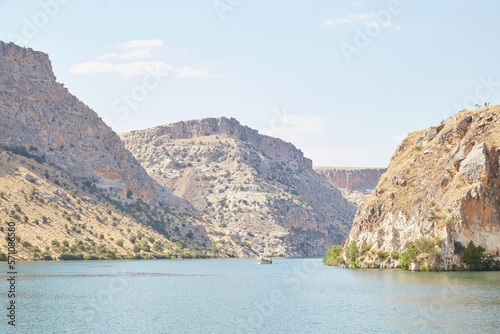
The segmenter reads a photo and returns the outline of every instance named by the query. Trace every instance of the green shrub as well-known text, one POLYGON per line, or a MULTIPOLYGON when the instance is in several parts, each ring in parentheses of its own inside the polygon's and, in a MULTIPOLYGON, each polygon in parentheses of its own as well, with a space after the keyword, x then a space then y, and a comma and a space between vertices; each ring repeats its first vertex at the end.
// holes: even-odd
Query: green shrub
POLYGON ((414 242, 414 244, 420 254, 430 254, 432 255, 440 252, 440 249, 436 247, 436 242, 430 238, 426 237, 422 237, 414 242))
POLYGON ((358 250, 357 246, 356 241, 352 241, 349 245, 346 252, 346 257, 349 264, 349 266, 354 268, 358 267, 358 250))
POLYGON ((59 258, 62 260, 84 260, 84 258, 83 254, 74 254, 62 253, 59 258))
POLYGON ((53 259, 50 253, 46 251, 43 251, 40 255, 43 260, 45 261, 49 261, 53 260, 53 259))
POLYGON ((365 254, 366 253, 373 247, 373 243, 369 243, 371 244, 363 244, 362 248, 361 249, 361 254, 365 254))
POLYGON ((154 251, 159 252, 164 250, 164 248, 160 241, 158 241, 154 243, 153 248, 154 251))
POLYGON ((146 252, 150 252, 151 250, 149 245, 145 239, 141 244, 140 249, 146 252))
POLYGON ((388 257, 389 257, 390 253, 386 251, 380 250, 378 251, 377 252, 377 256, 381 258, 383 260, 388 257))
POLYGON ((323 259, 323 263, 328 266, 339 266, 343 263, 342 252, 343 248, 340 246, 330 246, 327 252, 327 253, 323 259))
POLYGON ((415 245, 412 244, 406 249, 402 252, 400 254, 399 260, 400 259, 399 265, 402 269, 409 270, 410 266, 413 261, 418 255, 419 253, 415 245))
POLYGON ((22 212, 22 210, 20 206, 16 203, 15 202, 14 207, 17 212, 22 212))
POLYGON ((463 258, 463 262, 468 266, 470 270, 484 270, 483 261, 485 257, 484 254, 485 249, 483 247, 479 246, 476 247, 473 242, 474 241, 470 241, 466 249, 465 250, 463 258))
POLYGON ((31 243, 27 241, 24 241, 20 244, 25 248, 31 248, 32 246, 32 244, 31 243))

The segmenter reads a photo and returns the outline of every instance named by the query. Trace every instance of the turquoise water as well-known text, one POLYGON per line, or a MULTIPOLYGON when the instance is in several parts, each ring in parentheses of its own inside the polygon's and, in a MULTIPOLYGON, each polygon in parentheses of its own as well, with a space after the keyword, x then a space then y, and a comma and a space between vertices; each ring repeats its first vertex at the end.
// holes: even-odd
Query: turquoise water
MULTIPOLYGON (((387 270, 350 270, 323 266, 320 259, 276 259, 272 265, 258 265, 255 260, 228 259, 224 260, 172 260, 22 263, 18 264, 17 327, 13 330, 9 328, 5 310, 0 325, 0 333, 330 333, 500 333, 500 273, 417 273, 387 270)), ((2 276, 1 293, 4 311, 7 304, 5 276, 2 276)), ((7 272, 4 264, 1 272, 7 272)))

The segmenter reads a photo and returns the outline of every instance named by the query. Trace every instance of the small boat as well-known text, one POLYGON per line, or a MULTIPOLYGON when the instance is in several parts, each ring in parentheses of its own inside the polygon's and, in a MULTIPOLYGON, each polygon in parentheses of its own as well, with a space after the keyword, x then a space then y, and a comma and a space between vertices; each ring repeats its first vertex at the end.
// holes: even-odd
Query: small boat
POLYGON ((272 257, 270 256, 262 256, 258 258, 257 259, 260 264, 272 264, 272 257))

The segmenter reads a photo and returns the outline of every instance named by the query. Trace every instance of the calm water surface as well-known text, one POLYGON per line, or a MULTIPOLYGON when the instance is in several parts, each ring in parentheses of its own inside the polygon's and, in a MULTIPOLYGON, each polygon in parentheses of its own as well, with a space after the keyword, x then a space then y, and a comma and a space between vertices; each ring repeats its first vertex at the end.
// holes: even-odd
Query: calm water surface
MULTIPOLYGON (((350 270, 323 266, 320 259, 276 259, 272 265, 259 265, 253 260, 230 259, 226 260, 179 260, 18 263, 17 303, 18 324, 14 330, 8 327, 5 314, 0 325, 0 333, 260 333, 500 333, 500 273, 417 273, 387 270, 350 270)), ((6 294, 7 286, 4 274, 1 286, 2 306, 7 304, 6 294)))

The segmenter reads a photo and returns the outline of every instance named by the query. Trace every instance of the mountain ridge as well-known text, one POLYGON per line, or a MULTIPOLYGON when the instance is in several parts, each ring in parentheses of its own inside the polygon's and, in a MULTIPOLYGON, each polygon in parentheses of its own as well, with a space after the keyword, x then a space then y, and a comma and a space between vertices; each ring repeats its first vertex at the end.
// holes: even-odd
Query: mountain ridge
POLYGON ((312 169, 312 161, 293 145, 277 138, 260 135, 258 131, 242 125, 233 118, 220 117, 186 121, 120 134, 126 146, 143 165, 157 180, 172 189, 175 194, 186 197, 201 212, 203 217, 213 225, 229 225, 227 233, 237 240, 245 256, 250 256, 268 248, 273 248, 276 254, 290 256, 322 255, 329 242, 338 242, 346 236, 355 208, 344 199, 338 189, 330 185, 312 169), (261 221, 260 227, 254 220, 261 221), (258 240, 251 236, 259 235, 258 240), (239 212, 238 218, 234 212, 239 212))

